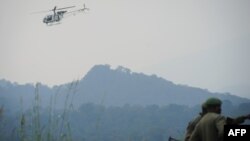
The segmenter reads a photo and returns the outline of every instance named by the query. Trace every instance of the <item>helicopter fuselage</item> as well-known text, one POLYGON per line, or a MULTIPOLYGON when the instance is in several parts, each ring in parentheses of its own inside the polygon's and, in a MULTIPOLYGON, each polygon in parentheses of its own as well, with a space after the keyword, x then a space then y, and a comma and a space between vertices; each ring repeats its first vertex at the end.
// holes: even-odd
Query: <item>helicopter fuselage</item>
POLYGON ((48 15, 45 17, 44 16, 43 22, 47 24, 50 23, 59 22, 63 17, 64 13, 68 12, 66 11, 59 11, 54 14, 48 15))
POLYGON ((52 11, 54 13, 52 14, 46 15, 43 19, 43 23, 46 23, 48 25, 54 25, 54 23, 57 24, 59 24, 63 17, 64 17, 64 13, 66 15, 67 13, 68 17, 70 15, 75 15, 75 13, 82 12, 86 11, 84 10, 90 10, 84 6, 86 5, 84 4, 82 9, 79 9, 67 12, 69 11, 65 10, 61 10, 64 9, 74 8, 75 6, 64 7, 62 8, 57 8, 57 6, 56 6, 52 9, 48 11, 44 11, 36 12, 37 13, 41 13, 48 12, 52 11))

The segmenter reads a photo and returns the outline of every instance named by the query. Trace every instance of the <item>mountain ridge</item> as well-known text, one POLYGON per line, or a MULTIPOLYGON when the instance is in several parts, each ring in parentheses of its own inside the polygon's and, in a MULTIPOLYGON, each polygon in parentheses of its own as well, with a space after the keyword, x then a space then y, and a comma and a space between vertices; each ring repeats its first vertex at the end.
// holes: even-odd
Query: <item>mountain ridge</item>
MULTIPOLYGON (((116 97, 113 92, 109 91, 113 89, 115 91, 120 89, 120 93, 123 93, 123 96, 126 95, 132 99, 134 95, 137 95, 137 93, 140 93, 138 97, 134 97, 134 101, 133 104, 140 104, 144 105, 142 101, 146 101, 145 105, 151 104, 163 105, 176 103, 186 105, 192 106, 198 104, 199 104, 207 98, 213 96, 221 98, 223 100, 228 100, 233 102, 234 104, 242 102, 249 102, 249 99, 236 96, 232 95, 229 93, 212 93, 205 89, 198 88, 192 87, 185 85, 175 84, 168 80, 162 78, 155 75, 147 75, 140 73, 132 72, 130 69, 119 66, 115 69, 111 69, 110 65, 96 65, 89 71, 85 77, 81 79, 81 83, 85 86, 91 82, 92 84, 88 86, 91 87, 94 85, 98 87, 100 91, 98 92, 104 91, 108 91, 112 98, 116 97), (144 100, 140 100, 141 97, 144 100), (190 94, 194 96, 190 96, 190 94)), ((123 98, 124 102, 122 99, 117 99, 117 101, 121 101, 121 104, 126 104, 126 98, 123 98)), ((107 103, 112 103, 112 101, 106 99, 107 103)), ((132 101, 127 101, 128 105, 132 101)), ((88 87, 84 89, 89 89, 88 87)))
MULTIPOLYGON (((217 93, 209 92, 208 90, 185 85, 175 84, 172 82, 156 75, 146 75, 142 73, 132 72, 130 69, 120 66, 112 70, 110 65, 94 65, 83 78, 77 81, 56 86, 51 88, 40 83, 39 89, 43 106, 44 105, 48 105, 50 100, 51 96, 59 91, 60 95, 56 97, 59 105, 63 105, 64 101, 69 93, 72 97, 72 101, 77 107, 85 103, 94 103, 109 106, 122 106, 126 104, 135 105, 140 105, 144 106, 149 105, 158 105, 162 106, 164 105, 175 104, 191 106, 200 105, 207 97, 217 97, 236 105, 250 102, 250 99, 244 98, 228 93, 217 93)), ((0 80, 0 97, 4 97, 6 100, 11 94, 16 102, 18 96, 23 98, 25 104, 34 99, 35 86, 30 84, 22 85, 16 84, 18 83, 13 84, 7 80, 0 80), (3 93, 9 94, 7 96, 3 93), (6 84, 3 83, 6 81, 6 84)), ((31 106, 30 103, 27 107, 31 106)))

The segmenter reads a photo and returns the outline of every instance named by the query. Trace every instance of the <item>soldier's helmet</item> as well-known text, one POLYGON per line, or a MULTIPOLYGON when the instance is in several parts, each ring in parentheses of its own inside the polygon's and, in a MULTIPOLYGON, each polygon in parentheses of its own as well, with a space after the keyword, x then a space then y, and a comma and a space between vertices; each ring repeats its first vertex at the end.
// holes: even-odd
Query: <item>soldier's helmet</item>
POLYGON ((205 102, 204 105, 205 107, 214 106, 220 106, 222 103, 223 102, 219 99, 214 97, 210 97, 212 98, 208 98, 205 102))

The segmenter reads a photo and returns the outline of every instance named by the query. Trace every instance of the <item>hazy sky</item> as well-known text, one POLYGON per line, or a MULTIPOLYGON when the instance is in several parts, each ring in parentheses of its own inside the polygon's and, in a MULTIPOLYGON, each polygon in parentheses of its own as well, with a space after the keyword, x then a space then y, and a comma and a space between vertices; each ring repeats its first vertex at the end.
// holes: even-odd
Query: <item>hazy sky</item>
POLYGON ((1 0, 0 7, 0 79, 5 79, 22 84, 27 83, 41 82, 50 86, 71 81, 78 78, 82 78, 95 64, 109 64, 114 68, 120 65, 129 68, 135 72, 142 72, 146 74, 155 74, 175 83, 208 89, 213 92, 230 92, 236 95, 250 98, 250 54, 250 0, 83 0, 1 0), (90 12, 82 13, 68 17, 62 20, 61 24, 53 26, 48 26, 42 22, 44 16, 51 13, 29 14, 33 12, 52 9, 55 5, 58 7, 65 7, 75 5, 75 9, 80 8, 84 2, 90 9, 90 12))

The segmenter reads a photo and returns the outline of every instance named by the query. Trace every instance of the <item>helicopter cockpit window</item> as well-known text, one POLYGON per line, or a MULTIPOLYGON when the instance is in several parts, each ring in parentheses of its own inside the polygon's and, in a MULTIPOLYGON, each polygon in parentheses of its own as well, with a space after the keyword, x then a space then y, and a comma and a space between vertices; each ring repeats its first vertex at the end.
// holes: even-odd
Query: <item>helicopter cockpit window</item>
POLYGON ((52 16, 48 15, 47 18, 48 21, 52 20, 52 16))

